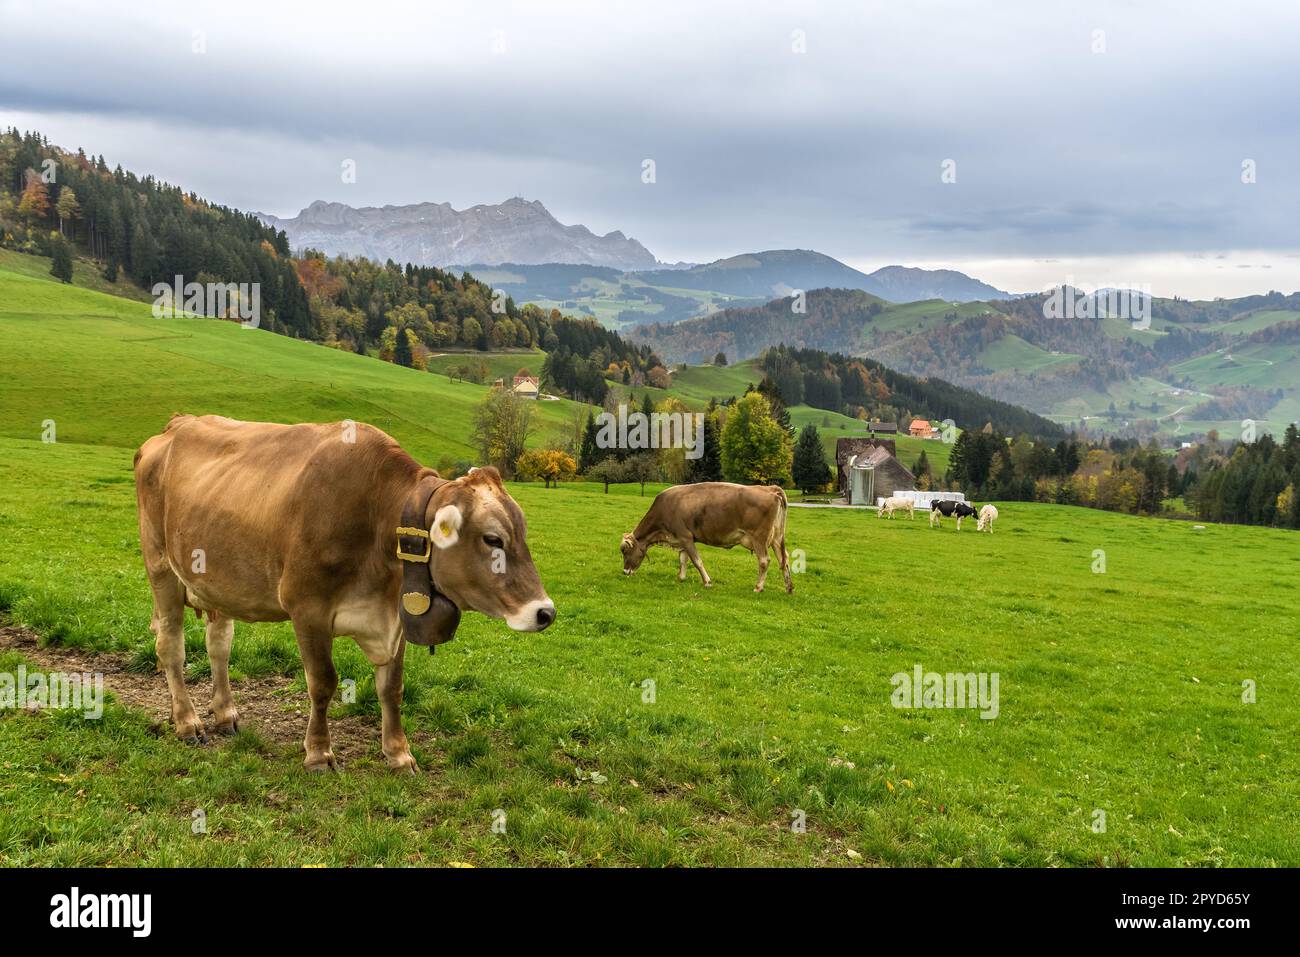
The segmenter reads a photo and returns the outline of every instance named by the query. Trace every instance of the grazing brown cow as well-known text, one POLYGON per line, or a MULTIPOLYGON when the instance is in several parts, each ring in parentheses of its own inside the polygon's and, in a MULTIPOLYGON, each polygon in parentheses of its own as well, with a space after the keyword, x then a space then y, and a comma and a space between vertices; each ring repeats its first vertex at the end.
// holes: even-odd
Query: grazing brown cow
POLYGON ((234 621, 292 621, 304 665, 311 708, 305 743, 305 766, 312 771, 335 767, 326 714, 339 680, 331 656, 335 636, 352 636, 374 667, 382 714, 382 751, 392 769, 417 771, 400 721, 405 643, 434 646, 453 637, 463 608, 502 619, 517 631, 540 631, 553 622, 556 610, 544 590, 526 544, 524 516, 491 467, 450 482, 417 463, 389 436, 372 426, 352 423, 285 425, 238 421, 216 416, 174 416, 162 433, 147 440, 136 454, 135 469, 142 552, 154 599, 153 620, 159 670, 166 672, 176 733, 185 740, 204 740, 204 728, 185 687, 184 609, 188 605, 207 620, 206 639, 213 682, 212 709, 217 733, 234 733, 238 723, 227 671, 234 621))
POLYGON ((787 592, 793 592, 788 554, 785 548, 787 501, 782 489, 775 486, 746 486, 730 483, 708 482, 673 486, 660 493, 634 531, 624 536, 621 543, 625 574, 631 574, 638 568, 650 546, 665 545, 679 550, 679 581, 685 581, 687 558, 694 564, 707 588, 712 584, 695 546, 697 542, 726 549, 740 544, 755 554, 759 565, 759 576, 754 591, 762 592, 769 564, 768 549, 775 553, 782 571, 787 592))

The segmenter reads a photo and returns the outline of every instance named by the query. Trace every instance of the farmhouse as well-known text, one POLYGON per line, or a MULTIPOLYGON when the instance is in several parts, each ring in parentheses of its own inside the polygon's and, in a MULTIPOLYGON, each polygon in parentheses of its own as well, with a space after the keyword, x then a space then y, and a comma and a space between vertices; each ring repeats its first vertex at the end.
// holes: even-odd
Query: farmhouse
POLYGON ((539 378, 527 375, 516 375, 513 380, 513 391, 518 397, 536 400, 539 396, 539 378))
POLYGON ((927 419, 913 419, 909 427, 909 434, 913 437, 928 439, 933 439, 938 437, 938 431, 927 419))
POLYGON ((895 456, 895 441, 888 439, 864 438, 840 438, 836 444, 836 457, 838 488, 841 495, 853 504, 873 504, 878 497, 888 497, 900 491, 911 491, 915 489, 915 477, 895 456))
POLYGON ((892 422, 881 422, 877 421, 869 424, 868 429, 870 433, 875 434, 896 435, 898 431, 898 427, 896 423, 892 422))

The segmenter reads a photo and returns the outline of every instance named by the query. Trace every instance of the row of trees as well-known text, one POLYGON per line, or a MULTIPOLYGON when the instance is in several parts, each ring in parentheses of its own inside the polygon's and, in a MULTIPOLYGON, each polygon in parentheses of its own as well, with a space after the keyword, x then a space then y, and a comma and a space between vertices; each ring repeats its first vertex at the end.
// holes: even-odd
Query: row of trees
MULTIPOLYGON (((690 442, 657 449, 604 443, 596 414, 591 411, 568 445, 527 451, 534 403, 499 389, 485 398, 476 415, 474 440, 482 460, 494 464, 505 476, 561 481, 579 474, 606 485, 630 482, 644 484, 655 480, 682 483, 723 480, 750 484, 794 484, 806 490, 825 488, 832 478, 815 425, 805 427, 796 446, 790 431, 780 423, 767 396, 756 389, 722 404, 712 400, 702 415, 698 439, 694 433, 696 419, 691 418, 690 442)), ((647 392, 638 405, 633 398, 630 409, 648 417, 659 414, 697 415, 673 398, 655 403, 647 392)), ((622 394, 607 397, 608 412, 617 416, 617 404, 624 401, 622 394)))
POLYGON ((1287 427, 1280 444, 1268 433, 1249 443, 1238 443, 1231 449, 1212 453, 1209 465, 1190 463, 1187 473, 1189 477, 1184 496, 1199 518, 1212 521, 1300 528, 1300 431, 1294 423, 1287 427))
POLYGON ((953 447, 945 479, 950 487, 961 489, 973 498, 1051 502, 1087 506, 1138 514, 1154 514, 1162 510, 1166 498, 1181 491, 1181 478, 1170 457, 1153 441, 1146 446, 1118 440, 1108 445, 1086 446, 1074 439, 1062 440, 1054 446, 1021 435, 1012 440, 991 428, 961 433, 953 447))
POLYGON ((1300 528, 1300 430, 1289 424, 1280 443, 1267 433, 1250 442, 1225 442, 1212 431, 1204 442, 1171 456, 1152 439, 1146 443, 1116 438, 1084 445, 1072 438, 1053 447, 1020 436, 1012 441, 992 429, 962 433, 953 447, 944 483, 975 498, 1035 501, 1085 506, 1136 514, 1155 514, 1168 510, 1167 501, 1182 496, 1186 508, 1202 520, 1300 528))

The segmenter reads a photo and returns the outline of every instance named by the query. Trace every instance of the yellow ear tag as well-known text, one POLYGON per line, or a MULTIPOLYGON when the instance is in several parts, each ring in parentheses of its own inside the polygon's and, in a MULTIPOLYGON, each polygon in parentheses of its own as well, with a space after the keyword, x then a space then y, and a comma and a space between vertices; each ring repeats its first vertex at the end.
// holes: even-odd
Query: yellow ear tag
POLYGON ((403 594, 402 600, 403 608, 410 614, 418 616, 427 612, 430 606, 430 596, 420 593, 412 592, 403 594))

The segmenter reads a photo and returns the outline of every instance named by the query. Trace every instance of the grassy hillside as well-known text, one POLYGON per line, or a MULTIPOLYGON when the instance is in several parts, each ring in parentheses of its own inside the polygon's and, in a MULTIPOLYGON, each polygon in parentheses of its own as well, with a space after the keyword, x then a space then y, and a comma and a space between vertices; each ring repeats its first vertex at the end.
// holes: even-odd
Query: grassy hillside
MULTIPOLYGON (((23 439, 40 437, 43 421, 53 419, 60 441, 134 447, 163 427, 172 412, 219 413, 238 417, 287 422, 351 419, 371 422, 390 432, 419 458, 431 462, 443 457, 471 457, 472 413, 489 388, 405 368, 232 323, 200 319, 154 319, 148 305, 0 270, 0 350, 6 358, 6 375, 0 378, 0 434, 23 439)), ((539 402, 534 413, 540 429, 534 439, 539 445, 564 428, 576 411, 574 402, 539 402)))
POLYGON ((427 364, 429 371, 446 375, 449 370, 466 364, 475 365, 481 362, 488 367, 487 385, 497 378, 503 378, 509 383, 521 369, 527 369, 530 375, 539 376, 546 355, 539 350, 527 351, 490 353, 470 352, 460 352, 446 353, 430 357, 427 364))
MULTIPOLYGON (((438 655, 408 654, 405 720, 422 773, 409 779, 389 774, 378 751, 378 712, 369 665, 346 638, 334 646, 339 673, 357 682, 357 703, 336 705, 336 748, 346 772, 316 778, 300 771, 305 688, 288 624, 237 625, 231 666, 244 727, 235 738, 196 748, 179 743, 166 728, 136 533, 131 448, 175 407, 285 421, 352 415, 386 424, 422 457, 465 449, 466 413, 480 389, 218 322, 141 319, 134 304, 10 274, 0 275, 0 342, 8 373, 0 382, 0 610, 62 647, 116 651, 131 670, 108 675, 150 689, 150 704, 112 703, 101 721, 53 712, 0 711, 0 862, 10 865, 449 865, 933 864, 938 865, 1300 865, 1299 758, 1292 743, 1300 712, 1291 569, 1300 568, 1300 535, 1261 528, 1192 525, 1053 506, 1006 503, 993 536, 848 510, 791 508, 787 541, 803 564, 793 593, 753 594, 754 559, 742 550, 702 550, 716 587, 676 583, 676 556, 656 550, 635 577, 622 576, 617 543, 650 503, 633 489, 515 484, 539 571, 560 612, 556 625, 541 635, 518 635, 473 613, 438 655), (919 665, 928 671, 999 673, 999 716, 983 721, 974 710, 895 709, 891 676, 919 665), (58 443, 38 441, 42 418, 58 421, 58 443), (1242 703, 1242 680, 1257 683, 1258 703, 1242 703), (207 814, 207 834, 191 832, 193 810, 207 814), (505 834, 491 831, 496 808, 507 811, 505 834), (1108 829, 1094 832, 1095 810, 1106 811, 1108 829), (788 826, 802 811, 806 834, 788 826)), ((190 680, 207 675, 201 631, 187 621, 190 680)), ((0 671, 31 663, 35 651, 0 650, 0 671)))
MULTIPOLYGON (((110 284, 103 276, 101 267, 97 264, 81 258, 73 258, 73 286, 84 288, 138 301, 151 302, 152 298, 148 291, 122 279, 110 284)), ((31 278, 53 281, 50 272, 52 260, 47 257, 26 254, 0 248, 0 270, 31 278)))
POLYGON ((1055 365, 1077 361, 1081 357, 1073 354, 1054 354, 1030 343, 1015 335, 1006 335, 980 352, 977 357, 980 365, 993 370, 1014 370, 1021 373, 1035 372, 1055 365))

